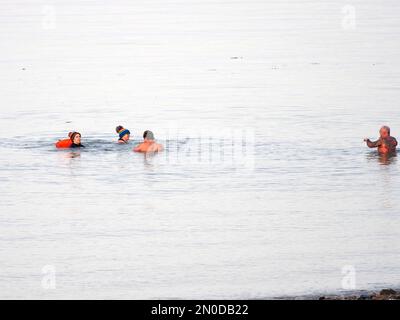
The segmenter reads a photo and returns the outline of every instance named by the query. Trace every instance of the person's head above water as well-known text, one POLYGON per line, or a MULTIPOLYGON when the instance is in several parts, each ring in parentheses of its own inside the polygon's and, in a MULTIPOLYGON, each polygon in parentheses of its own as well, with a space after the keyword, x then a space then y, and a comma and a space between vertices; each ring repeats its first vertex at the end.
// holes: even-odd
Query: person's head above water
POLYGON ((144 141, 138 145, 132 150, 136 152, 151 153, 158 152, 163 150, 163 146, 155 141, 155 138, 153 132, 149 130, 145 130, 147 131, 144 131, 143 136, 144 141))
POLYGON ((144 131, 143 135, 143 139, 146 140, 155 140, 153 132, 149 130, 145 130, 147 131, 144 131))
POLYGON ((124 128, 124 127, 120 125, 116 127, 116 132, 118 133, 119 137, 119 141, 124 142, 128 142, 130 138, 130 132, 129 130, 124 128))
POLYGON ((382 126, 380 130, 380 135, 382 138, 386 138, 390 136, 390 127, 386 126, 382 126))
POLYGON ((378 152, 381 154, 391 154, 395 152, 398 144, 396 138, 392 137, 390 128, 387 126, 382 126, 379 131, 380 135, 379 139, 375 141, 371 141, 369 138, 365 138, 364 140, 369 148, 378 148, 378 152))
POLYGON ((81 134, 78 132, 73 131, 68 133, 68 137, 67 139, 59 140, 56 143, 56 148, 77 148, 84 147, 81 143, 81 134))
POLYGON ((68 135, 72 142, 76 145, 80 145, 81 143, 81 134, 78 132, 70 132, 68 135))

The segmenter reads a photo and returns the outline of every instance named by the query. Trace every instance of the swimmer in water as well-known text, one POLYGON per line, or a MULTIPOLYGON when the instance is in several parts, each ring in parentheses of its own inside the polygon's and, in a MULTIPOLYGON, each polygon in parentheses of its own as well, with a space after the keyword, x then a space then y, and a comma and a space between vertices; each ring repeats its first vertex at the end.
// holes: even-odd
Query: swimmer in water
POLYGON ((81 134, 78 132, 71 132, 68 134, 69 138, 69 139, 60 140, 56 143, 56 147, 59 148, 75 148, 84 147, 81 143, 81 134))
POLYGON ((155 142, 154 134, 150 131, 146 130, 143 135, 144 141, 133 149, 133 151, 138 152, 142 152, 146 153, 153 152, 158 152, 163 150, 163 146, 162 145, 155 142))
POLYGON ((372 141, 368 138, 364 139, 364 140, 369 148, 378 148, 378 152, 381 154, 387 154, 394 153, 396 150, 397 144, 398 144, 396 139, 390 135, 390 128, 387 126, 383 126, 380 130, 380 138, 376 141, 372 141))
POLYGON ((118 144, 127 144, 129 142, 130 136, 130 132, 129 130, 124 128, 124 127, 119 125, 119 126, 116 127, 116 131, 119 136, 118 144))
POLYGON ((81 143, 81 134, 78 132, 70 132, 69 135, 70 139, 72 142, 70 148, 75 148, 84 147, 81 143))

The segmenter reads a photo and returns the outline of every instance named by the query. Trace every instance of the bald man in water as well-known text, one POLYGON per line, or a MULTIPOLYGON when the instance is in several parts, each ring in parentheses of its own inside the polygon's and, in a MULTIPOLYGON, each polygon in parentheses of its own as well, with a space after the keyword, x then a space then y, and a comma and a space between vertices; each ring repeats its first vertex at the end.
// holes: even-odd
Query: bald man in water
POLYGON ((383 126, 380 130, 380 138, 376 141, 374 141, 374 142, 369 139, 364 139, 364 140, 369 148, 378 148, 378 152, 384 154, 394 153, 396 150, 397 145, 397 141, 394 137, 390 136, 390 128, 387 126, 383 126))

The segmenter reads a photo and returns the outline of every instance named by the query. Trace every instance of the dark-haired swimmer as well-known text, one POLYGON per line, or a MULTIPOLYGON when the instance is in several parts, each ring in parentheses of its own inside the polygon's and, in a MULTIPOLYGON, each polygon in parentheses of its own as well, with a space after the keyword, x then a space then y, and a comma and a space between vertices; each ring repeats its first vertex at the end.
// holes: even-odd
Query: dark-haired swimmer
POLYGON ((68 139, 60 140, 56 143, 56 147, 59 148, 75 148, 84 147, 81 143, 81 134, 78 132, 71 132, 68 134, 69 138, 68 139))

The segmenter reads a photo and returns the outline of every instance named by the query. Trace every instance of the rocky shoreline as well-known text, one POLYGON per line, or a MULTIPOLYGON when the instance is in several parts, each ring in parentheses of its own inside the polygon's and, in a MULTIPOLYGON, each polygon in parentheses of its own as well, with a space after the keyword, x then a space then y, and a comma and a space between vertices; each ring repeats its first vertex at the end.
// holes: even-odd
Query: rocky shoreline
POLYGON ((384 289, 378 292, 365 292, 353 294, 345 295, 327 295, 318 297, 318 300, 400 300, 400 291, 398 291, 391 289, 384 289))

